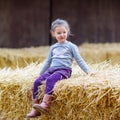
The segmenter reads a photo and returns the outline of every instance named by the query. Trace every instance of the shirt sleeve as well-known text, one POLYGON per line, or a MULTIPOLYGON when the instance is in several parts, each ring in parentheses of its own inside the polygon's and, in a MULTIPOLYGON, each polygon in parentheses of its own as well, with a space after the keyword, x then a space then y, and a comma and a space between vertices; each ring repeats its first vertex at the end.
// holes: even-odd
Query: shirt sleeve
POLYGON ((52 48, 50 48, 50 51, 46 60, 45 61, 45 62, 40 72, 40 74, 43 74, 50 66, 52 59, 52 48))
POLYGON ((75 59, 77 63, 84 72, 87 73, 90 71, 88 66, 81 56, 79 52, 78 47, 75 45, 74 44, 72 48, 73 56, 75 59))

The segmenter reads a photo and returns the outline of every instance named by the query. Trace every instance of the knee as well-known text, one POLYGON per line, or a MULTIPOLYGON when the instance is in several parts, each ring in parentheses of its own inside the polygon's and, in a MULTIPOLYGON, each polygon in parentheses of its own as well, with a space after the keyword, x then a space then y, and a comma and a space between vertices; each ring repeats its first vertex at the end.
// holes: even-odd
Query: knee
POLYGON ((41 85, 42 84, 40 79, 39 78, 34 81, 34 85, 41 85))
POLYGON ((53 80, 50 76, 50 78, 47 78, 46 81, 46 86, 49 87, 54 86, 54 84, 58 81, 54 79, 53 80))

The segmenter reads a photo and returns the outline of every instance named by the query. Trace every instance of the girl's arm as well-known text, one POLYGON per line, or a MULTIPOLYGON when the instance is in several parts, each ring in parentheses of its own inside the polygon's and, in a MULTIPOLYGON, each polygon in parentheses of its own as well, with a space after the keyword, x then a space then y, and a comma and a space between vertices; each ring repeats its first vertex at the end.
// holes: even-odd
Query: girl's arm
POLYGON ((88 66, 81 56, 80 55, 78 48, 75 44, 72 50, 73 54, 73 56, 75 59, 77 63, 80 67, 86 74, 90 73, 90 70, 88 66))
POLYGON ((46 60, 45 61, 45 62, 40 72, 40 75, 44 73, 50 66, 52 59, 52 50, 50 48, 50 51, 46 60))

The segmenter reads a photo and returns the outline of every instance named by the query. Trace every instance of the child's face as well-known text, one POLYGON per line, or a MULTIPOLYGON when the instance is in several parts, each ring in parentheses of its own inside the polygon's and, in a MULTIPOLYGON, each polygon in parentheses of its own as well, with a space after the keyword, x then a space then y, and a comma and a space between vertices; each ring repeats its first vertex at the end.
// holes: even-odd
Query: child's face
POLYGON ((66 28, 63 26, 60 26, 56 27, 53 33, 53 35, 59 43, 64 43, 66 41, 68 32, 66 28))

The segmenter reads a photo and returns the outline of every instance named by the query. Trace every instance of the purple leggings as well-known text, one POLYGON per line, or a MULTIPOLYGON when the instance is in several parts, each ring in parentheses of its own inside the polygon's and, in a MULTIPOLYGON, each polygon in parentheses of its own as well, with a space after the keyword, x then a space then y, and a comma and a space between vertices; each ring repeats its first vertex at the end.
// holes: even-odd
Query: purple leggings
POLYGON ((55 83, 60 80, 69 78, 71 75, 71 71, 72 73, 71 69, 67 68, 59 68, 57 69, 52 68, 48 69, 48 71, 41 75, 35 80, 33 88, 33 99, 36 99, 38 94, 38 87, 43 84, 41 83, 46 80, 46 83, 45 94, 52 94, 55 83))

